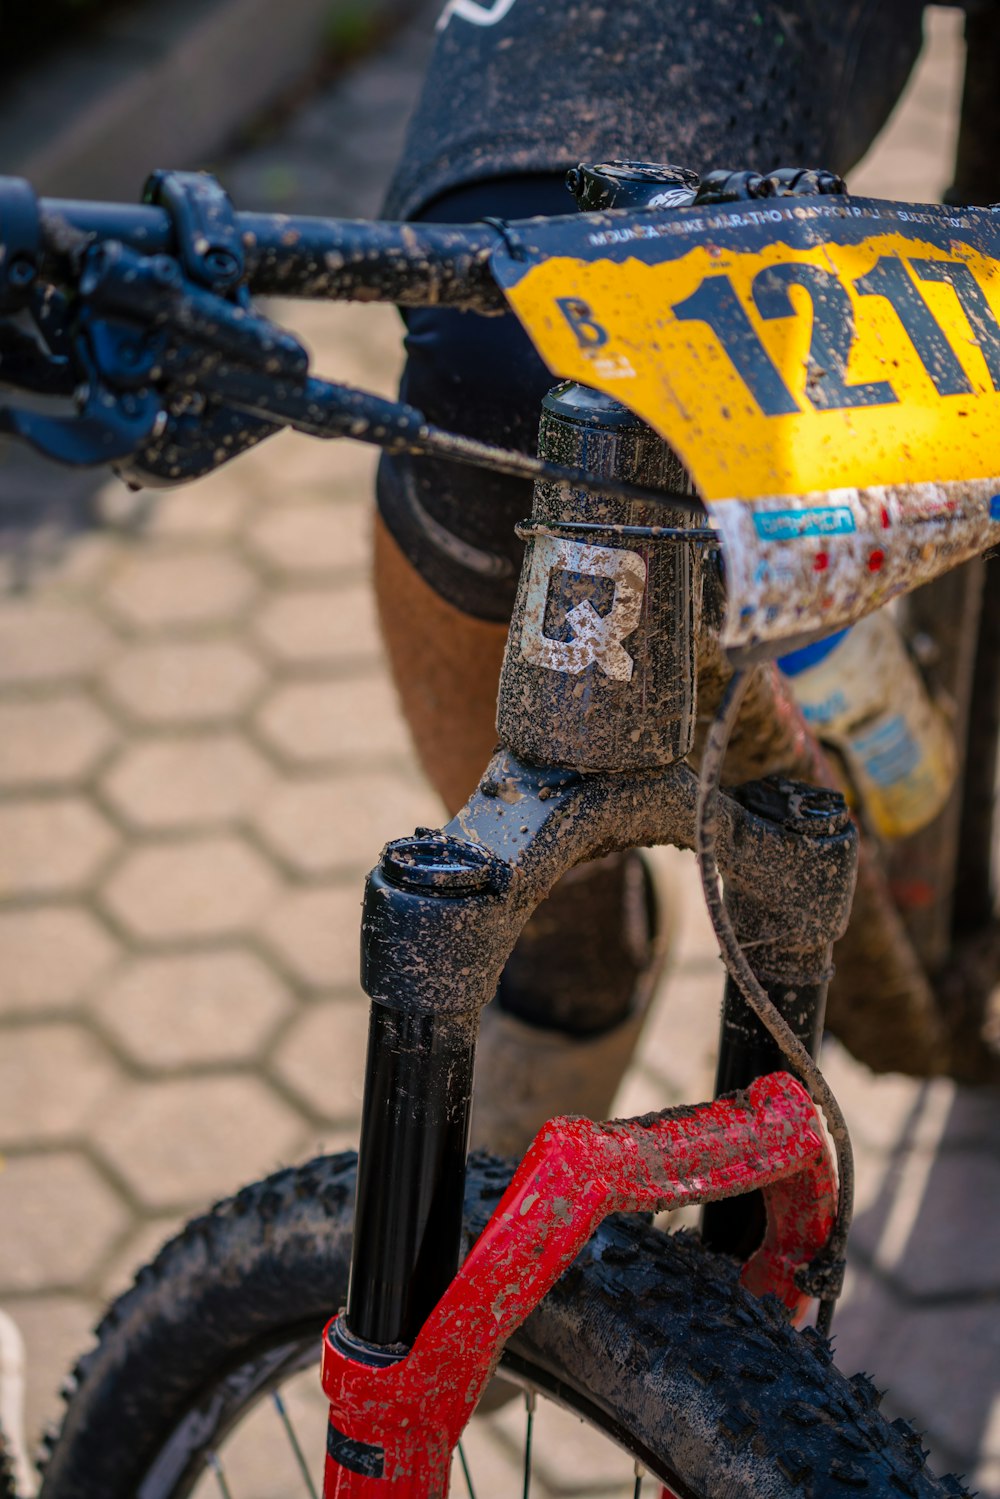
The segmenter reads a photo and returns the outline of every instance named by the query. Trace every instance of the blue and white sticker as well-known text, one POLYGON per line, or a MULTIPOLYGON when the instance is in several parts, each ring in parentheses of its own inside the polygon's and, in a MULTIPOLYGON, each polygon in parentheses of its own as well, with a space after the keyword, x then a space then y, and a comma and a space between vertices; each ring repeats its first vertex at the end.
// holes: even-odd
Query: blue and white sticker
POLYGON ((754 513, 754 522, 759 536, 764 540, 793 540, 799 537, 824 537, 848 534, 857 530, 854 514, 847 505, 831 505, 808 508, 754 513))

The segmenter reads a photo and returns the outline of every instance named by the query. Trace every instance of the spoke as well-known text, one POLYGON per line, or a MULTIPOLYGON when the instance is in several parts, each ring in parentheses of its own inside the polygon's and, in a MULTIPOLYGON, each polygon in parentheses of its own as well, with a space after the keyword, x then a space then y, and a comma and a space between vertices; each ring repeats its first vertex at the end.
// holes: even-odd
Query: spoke
POLYGON ((637 1460, 634 1465, 635 1479, 633 1499, 640 1499, 642 1488, 643 1479, 645 1471, 642 1465, 637 1460))
POLYGON ((469 1497, 469 1499, 475 1499, 475 1494, 470 1471, 462 1442, 460 1440, 457 1447, 458 1454, 464 1477, 469 1497))
POLYGON ((319 1499, 318 1492, 313 1481, 300 1444, 283 1400, 279 1392, 276 1390, 272 1392, 273 1403, 281 1420, 301 1474, 308 1490, 311 1499, 319 1499))
POLYGON ((215 1475, 219 1489, 224 1499, 233 1499, 227 1482, 220 1459, 216 1453, 212 1452, 208 1456, 208 1463, 215 1475))
POLYGON ((531 1478, 532 1474, 531 1459, 534 1416, 537 1403, 537 1394, 534 1390, 525 1392, 525 1403, 527 1415, 526 1420, 524 1459, 523 1499, 530 1499, 531 1478))

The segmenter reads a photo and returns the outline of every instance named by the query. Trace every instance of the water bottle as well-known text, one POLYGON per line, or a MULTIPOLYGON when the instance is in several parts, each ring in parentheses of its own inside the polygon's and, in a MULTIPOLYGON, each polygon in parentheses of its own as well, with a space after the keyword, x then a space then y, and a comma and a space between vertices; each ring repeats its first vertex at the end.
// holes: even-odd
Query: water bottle
POLYGON ((944 714, 930 699, 922 679, 907 650, 893 617, 884 609, 864 618, 858 624, 778 659, 808 724, 819 739, 829 743, 842 755, 855 790, 875 830, 887 840, 904 838, 928 824, 944 806, 954 781, 957 760, 954 739, 944 714))

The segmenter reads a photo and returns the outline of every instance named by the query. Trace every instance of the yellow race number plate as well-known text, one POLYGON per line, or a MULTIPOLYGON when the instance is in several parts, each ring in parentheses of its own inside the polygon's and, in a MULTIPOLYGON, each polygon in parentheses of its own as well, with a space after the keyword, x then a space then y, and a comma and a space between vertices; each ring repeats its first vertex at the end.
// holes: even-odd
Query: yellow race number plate
POLYGON ((536 221, 493 260, 513 309, 554 374, 606 391, 643 417, 673 446, 689 469, 723 541, 728 595, 725 643, 738 654, 751 655, 839 626, 1000 539, 1000 218, 986 212, 822 197, 536 221))

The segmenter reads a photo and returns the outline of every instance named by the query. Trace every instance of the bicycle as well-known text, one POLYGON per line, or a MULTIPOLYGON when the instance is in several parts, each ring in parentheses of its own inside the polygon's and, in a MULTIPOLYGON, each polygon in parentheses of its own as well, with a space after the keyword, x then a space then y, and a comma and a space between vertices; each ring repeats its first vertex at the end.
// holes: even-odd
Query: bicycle
MULTIPOLYGON (((47 1462, 43 1495, 183 1495, 208 1471, 228 1493, 216 1446, 256 1399, 316 1357, 319 1323, 346 1298, 348 1319, 331 1322, 323 1346, 325 1388, 333 1401, 326 1494, 443 1493, 452 1445, 499 1357, 506 1377, 569 1405, 679 1495, 882 1487, 913 1495, 963 1491, 928 1474, 914 1434, 879 1417, 872 1382, 835 1373, 826 1340, 850 1213, 850 1152, 842 1122, 814 1061, 833 943, 848 919, 858 837, 838 795, 816 789, 825 767, 771 671, 736 676, 699 619, 718 624, 717 544, 728 558, 724 644, 750 662, 792 637, 815 634, 991 545, 999 522, 989 481, 953 473, 948 506, 912 476, 904 498, 798 505, 722 495, 662 394, 654 415, 709 500, 711 527, 669 448, 599 387, 636 379, 650 336, 593 288, 635 261, 665 277, 675 321, 717 371, 765 456, 767 422, 840 408, 878 422, 878 401, 852 401, 843 323, 826 315, 850 294, 836 273, 808 277, 828 365, 811 374, 813 400, 789 389, 732 285, 737 263, 752 284, 786 238, 782 266, 811 265, 812 241, 852 251, 866 239, 921 244, 919 268, 961 265, 992 245, 989 214, 852 203, 829 173, 707 178, 693 205, 463 230, 237 217, 210 178, 157 175, 142 209, 37 203, 25 184, 0 184, 4 284, 4 380, 43 396, 80 397, 75 416, 6 406, 1 428, 69 462, 114 460, 136 478, 180 481, 288 425, 504 468, 539 480, 500 704, 504 742, 468 806, 444 830, 390 843, 368 883, 363 977, 374 1002, 353 1252, 350 1160, 319 1160, 254 1186, 187 1227, 107 1316, 47 1462), (614 847, 669 838, 699 849, 710 908, 729 969, 717 1103, 611 1127, 555 1121, 518 1168, 464 1159, 476 1022, 521 922, 565 867, 614 847), (430 429, 418 412, 310 379, 303 349, 249 307, 247 291, 441 301, 488 313, 502 306, 499 280, 559 374, 588 377, 549 400, 538 459, 494 449, 430 429), (729 1197, 734 1189, 765 1192, 769 1225, 761 1242, 760 1198, 706 1213, 704 1245, 624 1216, 593 1227, 606 1210, 729 1197), (695 731, 695 662, 700 648, 702 698, 715 714, 697 777, 685 762, 695 731), (687 290, 671 279, 692 246, 696 270, 714 245, 723 263, 687 290), (831 538, 824 568, 788 545, 813 523, 831 538), (728 742, 728 773, 785 772, 726 796, 718 788, 728 742), (815 1296, 823 1332, 795 1334, 787 1318, 815 1296), (835 1178, 808 1094, 832 1120, 839 1168, 835 1178), (459 1274, 463 1186, 476 1247, 459 1274), (624 721, 613 713, 635 678, 645 691, 624 721), (746 1283, 782 1299, 754 1300, 726 1252, 741 1252, 746 1283), (793 571, 777 579, 750 566, 778 557, 793 571), (735 932, 717 890, 722 866, 735 932), (853 565, 855 544, 868 546, 866 572, 853 565), (688 1168, 669 1180, 668 1152, 688 1168)), ((914 285, 889 267, 880 297, 897 311, 904 418, 922 368, 935 393, 909 405, 941 414, 958 359, 941 325, 911 333, 914 285)), ((860 888, 869 932, 878 926, 882 890, 870 866, 860 888)), ((895 928, 881 944, 885 970, 908 960, 895 928)), ((660 172, 652 186, 696 193, 660 172)), ((992 397, 966 379, 968 406, 992 397)))

